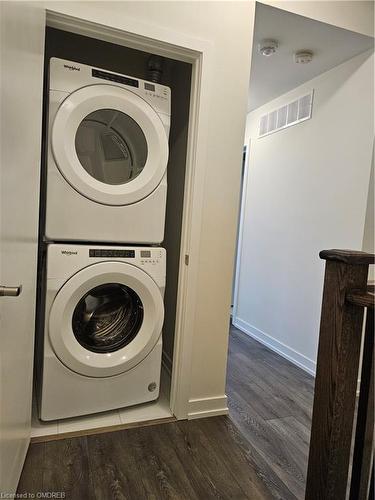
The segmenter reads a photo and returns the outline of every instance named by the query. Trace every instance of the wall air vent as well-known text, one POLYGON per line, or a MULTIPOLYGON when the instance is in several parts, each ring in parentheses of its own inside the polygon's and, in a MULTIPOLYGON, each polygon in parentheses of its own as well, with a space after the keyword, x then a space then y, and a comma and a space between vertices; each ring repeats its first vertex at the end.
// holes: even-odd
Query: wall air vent
POLYGON ((264 115, 260 118, 259 133, 259 137, 262 137, 296 124, 311 118, 312 111, 313 91, 308 94, 304 95, 288 104, 285 105, 264 115))
POLYGON ((268 127, 268 115, 265 115, 261 117, 260 124, 260 128, 259 135, 264 135, 267 133, 268 127))

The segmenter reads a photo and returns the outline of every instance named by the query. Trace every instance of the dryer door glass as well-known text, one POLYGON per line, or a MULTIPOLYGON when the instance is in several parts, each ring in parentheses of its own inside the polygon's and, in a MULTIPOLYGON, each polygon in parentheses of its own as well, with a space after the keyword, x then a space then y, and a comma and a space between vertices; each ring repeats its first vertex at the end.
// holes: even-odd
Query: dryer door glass
POLYGON ((88 114, 78 127, 75 138, 75 147, 77 155, 82 166, 92 177, 106 184, 115 185, 125 184, 131 181, 141 173, 146 163, 148 151, 146 138, 141 128, 136 121, 123 112, 111 109, 101 109, 88 114))
POLYGON ((131 342, 139 332, 143 321, 143 304, 135 291, 125 285, 116 283, 97 286, 84 295, 75 307, 72 319, 72 328, 77 341, 85 348, 91 351, 104 353, 117 351, 131 342))

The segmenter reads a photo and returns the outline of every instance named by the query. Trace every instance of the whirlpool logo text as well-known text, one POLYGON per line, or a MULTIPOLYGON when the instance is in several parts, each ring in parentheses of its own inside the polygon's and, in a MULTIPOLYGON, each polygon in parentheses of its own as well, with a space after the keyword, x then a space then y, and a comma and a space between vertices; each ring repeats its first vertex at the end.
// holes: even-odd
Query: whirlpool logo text
POLYGON ((80 71, 80 68, 76 66, 64 64, 64 68, 66 68, 72 71, 80 71))

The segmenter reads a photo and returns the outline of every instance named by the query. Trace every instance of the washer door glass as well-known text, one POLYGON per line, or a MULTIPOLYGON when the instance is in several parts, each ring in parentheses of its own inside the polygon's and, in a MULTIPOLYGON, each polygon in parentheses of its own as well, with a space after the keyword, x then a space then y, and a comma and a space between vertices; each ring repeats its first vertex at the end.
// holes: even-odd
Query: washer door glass
POLYGON ((75 146, 78 158, 84 169, 97 180, 110 185, 126 184, 134 179, 142 172, 147 160, 147 143, 144 133, 136 121, 126 114, 120 111, 111 109, 101 109, 91 113, 84 118, 78 127, 75 138, 75 146))
POLYGON ((85 294, 79 301, 74 310, 72 318, 72 328, 77 341, 85 348, 93 352, 99 352, 103 353, 116 351, 126 346, 136 337, 142 325, 144 312, 142 302, 136 292, 125 285, 116 283, 99 285, 85 294))

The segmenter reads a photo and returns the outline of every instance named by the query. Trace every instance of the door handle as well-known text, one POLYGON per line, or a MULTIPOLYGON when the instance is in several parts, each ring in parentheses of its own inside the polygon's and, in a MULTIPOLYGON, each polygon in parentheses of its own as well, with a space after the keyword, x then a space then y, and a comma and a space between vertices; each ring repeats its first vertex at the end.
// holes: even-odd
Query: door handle
POLYGON ((1 286, 0 284, 0 297, 4 296, 11 297, 15 297, 19 296, 22 290, 22 285, 21 285, 17 287, 11 287, 1 286))

